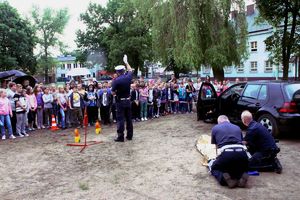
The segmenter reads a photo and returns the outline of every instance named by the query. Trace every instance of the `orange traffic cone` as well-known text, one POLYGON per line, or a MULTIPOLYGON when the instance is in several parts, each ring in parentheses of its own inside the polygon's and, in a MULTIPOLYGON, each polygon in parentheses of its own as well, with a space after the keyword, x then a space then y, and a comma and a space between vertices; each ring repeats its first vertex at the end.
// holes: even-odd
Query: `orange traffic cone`
POLYGON ((78 129, 75 129, 74 132, 74 137, 75 143, 80 143, 80 134, 78 129))
POLYGON ((97 121, 95 125, 95 132, 97 135, 101 133, 101 125, 99 121, 97 121))
POLYGON ((52 115, 51 129, 51 131, 55 131, 60 129, 58 128, 56 122, 55 117, 56 116, 52 115))

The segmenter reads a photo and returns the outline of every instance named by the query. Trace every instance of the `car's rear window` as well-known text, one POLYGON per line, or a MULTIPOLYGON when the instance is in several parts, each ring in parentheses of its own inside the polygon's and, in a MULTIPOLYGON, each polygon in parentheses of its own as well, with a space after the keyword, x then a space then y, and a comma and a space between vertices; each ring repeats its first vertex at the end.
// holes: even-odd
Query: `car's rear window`
POLYGON ((296 83, 298 84, 289 84, 285 86, 285 91, 287 96, 289 100, 292 100, 293 96, 296 91, 300 90, 300 83, 296 83))

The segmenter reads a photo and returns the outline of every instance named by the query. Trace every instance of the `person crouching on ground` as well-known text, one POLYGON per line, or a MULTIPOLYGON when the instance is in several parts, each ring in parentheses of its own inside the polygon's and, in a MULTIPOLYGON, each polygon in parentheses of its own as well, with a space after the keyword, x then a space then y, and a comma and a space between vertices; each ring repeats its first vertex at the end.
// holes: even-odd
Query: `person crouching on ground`
POLYGON ((244 138, 244 144, 248 147, 249 151, 253 156, 249 159, 249 170, 268 171, 274 171, 280 174, 282 171, 282 167, 277 157, 276 157, 280 150, 277 146, 273 137, 265 127, 261 124, 253 120, 252 114, 248 111, 244 111, 241 115, 241 118, 244 125, 248 127, 247 130, 246 135, 244 138))
POLYGON ((209 162, 209 166, 211 173, 217 180, 221 185, 226 186, 226 184, 229 188, 240 187, 245 187, 247 182, 248 176, 247 172, 248 168, 248 157, 246 153, 245 148, 242 144, 242 134, 241 129, 237 126, 230 123, 228 117, 224 115, 220 115, 217 119, 219 123, 212 128, 212 134, 211 143, 216 145, 219 154, 216 160, 212 160, 209 162))
POLYGON ((2 140, 4 140, 6 139, 5 130, 5 125, 7 128, 9 133, 9 137, 10 139, 14 139, 16 138, 13 134, 12 126, 11 123, 11 119, 10 119, 13 115, 12 111, 11 104, 10 100, 7 98, 7 94, 5 90, 4 89, 0 89, 0 123, 2 136, 2 140))

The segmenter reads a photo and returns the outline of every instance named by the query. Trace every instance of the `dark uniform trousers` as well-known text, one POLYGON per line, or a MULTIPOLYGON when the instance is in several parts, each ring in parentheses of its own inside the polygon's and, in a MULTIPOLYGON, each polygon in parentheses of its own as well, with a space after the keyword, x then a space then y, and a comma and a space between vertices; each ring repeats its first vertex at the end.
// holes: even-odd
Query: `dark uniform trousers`
POLYGON ((217 158, 214 162, 211 168, 211 173, 217 180, 220 184, 224 186, 227 185, 223 177, 223 173, 229 173, 232 179, 236 179, 239 180, 245 171, 246 173, 248 169, 248 159, 247 155, 245 151, 223 151, 217 158))
POLYGON ((277 164, 275 160, 277 154, 280 150, 279 148, 275 148, 264 152, 257 152, 253 153, 251 158, 249 160, 249 170, 268 171, 273 170, 277 168, 277 164))
POLYGON ((117 124, 117 128, 118 138, 124 138, 124 129, 125 120, 126 120, 127 138, 132 138, 133 136, 133 129, 131 113, 131 101, 129 100, 121 100, 116 103, 116 107, 117 111, 116 110, 117 124))

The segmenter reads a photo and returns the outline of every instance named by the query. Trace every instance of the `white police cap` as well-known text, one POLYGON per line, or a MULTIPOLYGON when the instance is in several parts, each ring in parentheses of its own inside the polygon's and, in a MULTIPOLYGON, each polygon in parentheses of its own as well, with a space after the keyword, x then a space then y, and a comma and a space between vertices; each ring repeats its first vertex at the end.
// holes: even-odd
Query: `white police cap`
POLYGON ((125 70, 125 66, 123 65, 119 65, 115 67, 115 70, 118 71, 125 70))

